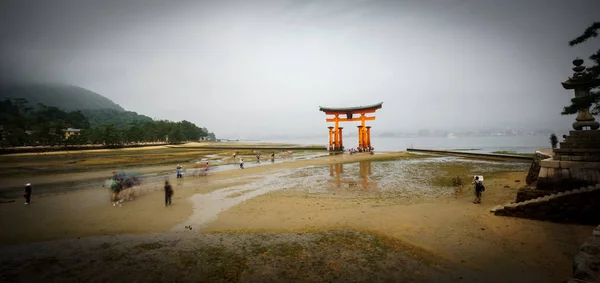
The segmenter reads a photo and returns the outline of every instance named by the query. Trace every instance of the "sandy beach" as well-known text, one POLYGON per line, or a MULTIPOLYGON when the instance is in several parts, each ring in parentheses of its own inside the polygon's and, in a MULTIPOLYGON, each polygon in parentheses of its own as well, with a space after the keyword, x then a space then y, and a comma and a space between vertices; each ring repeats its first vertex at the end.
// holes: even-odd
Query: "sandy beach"
MULTIPOLYGON (((172 207, 165 207, 161 181, 147 182, 137 188, 139 196, 116 207, 110 205, 107 188, 99 188, 34 195, 31 205, 24 205, 22 199, 0 204, 1 242, 0 271, 4 282, 63 281, 109 282, 118 275, 119 281, 161 281, 178 278, 174 281, 257 282, 305 281, 365 282, 377 277, 379 282, 555 282, 570 276, 571 258, 592 228, 587 226, 568 225, 494 216, 488 212, 492 206, 513 201, 517 190, 524 182, 528 164, 508 163, 400 153, 328 156, 231 170, 216 171, 205 177, 170 178, 175 190, 172 207), (468 182, 458 191, 445 185, 450 177, 457 175, 467 177, 475 170, 486 172, 486 189, 482 205, 473 205, 471 188, 468 182), (433 177, 421 177, 415 172, 432 172, 433 177), (117 272, 122 265, 129 266, 126 273, 117 272)), ((107 172, 79 172, 70 177, 81 180, 107 172)))

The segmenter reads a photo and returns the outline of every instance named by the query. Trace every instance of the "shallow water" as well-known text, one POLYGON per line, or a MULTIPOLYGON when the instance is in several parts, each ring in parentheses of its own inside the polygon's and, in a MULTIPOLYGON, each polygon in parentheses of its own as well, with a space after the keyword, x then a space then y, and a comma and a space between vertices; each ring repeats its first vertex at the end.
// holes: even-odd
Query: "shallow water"
MULTIPOLYGON (((193 164, 201 164, 209 162, 209 172, 217 172, 231 170, 239 170, 239 162, 233 162, 230 156, 224 156, 220 159, 215 159, 220 156, 218 153, 205 156, 199 160, 189 163, 181 164, 184 169, 184 177, 191 177, 193 170, 193 164)), ((56 184, 38 185, 38 194, 44 194, 89 189, 103 187, 107 187, 109 176, 104 179, 98 179, 79 181, 68 184, 56 184)), ((293 162, 297 160, 312 159, 329 155, 326 153, 299 152, 285 156, 277 155, 275 160, 263 159, 259 162, 251 158, 247 158, 244 167, 248 168, 266 165, 283 163, 288 162, 293 162)), ((137 176, 141 179, 142 183, 172 179, 176 179, 176 170, 173 168, 168 170, 160 172, 141 174, 135 169, 131 169, 125 170, 128 174, 137 176)), ((0 197, 13 198, 22 196, 22 188, 20 188, 0 190, 0 197)))
POLYGON ((464 167, 465 175, 461 176, 466 183, 472 175, 484 175, 491 172, 506 171, 526 171, 530 164, 522 163, 513 163, 463 159, 459 157, 441 157, 437 158, 393 160, 389 161, 364 161, 353 163, 306 168, 301 168, 290 174, 287 178, 295 181, 294 189, 311 193, 333 193, 340 196, 359 197, 395 197, 406 198, 439 197, 454 194, 454 188, 447 186, 439 186, 434 183, 434 176, 439 177, 439 165, 464 167))
POLYGON ((459 157, 437 157, 418 159, 404 159, 384 161, 365 161, 325 166, 315 166, 293 169, 268 175, 261 179, 247 184, 230 187, 204 194, 194 195, 191 199, 194 203, 194 212, 188 221, 174 228, 176 230, 183 229, 184 226, 191 225, 202 227, 216 219, 219 213, 252 198, 275 191, 292 190, 314 194, 326 194, 329 196, 355 198, 400 198, 408 200, 413 200, 423 198, 434 198, 452 195, 455 191, 453 187, 436 185, 433 181, 433 177, 440 175, 436 166, 443 165, 461 166, 465 167, 463 179, 466 184, 472 175, 484 175, 489 172, 508 171, 526 171, 530 165, 525 163, 485 161, 464 159, 459 157))

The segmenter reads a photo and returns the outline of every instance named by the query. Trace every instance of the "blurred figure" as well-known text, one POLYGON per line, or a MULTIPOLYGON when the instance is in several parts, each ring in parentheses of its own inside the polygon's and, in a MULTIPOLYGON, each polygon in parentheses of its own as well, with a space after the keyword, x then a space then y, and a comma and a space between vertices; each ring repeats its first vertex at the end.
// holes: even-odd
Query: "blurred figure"
POLYGON ((244 169, 244 162, 243 158, 240 158, 240 169, 244 169))
POLYGON ((30 204, 32 190, 30 182, 25 185, 24 195, 25 199, 25 203, 23 204, 27 205, 30 204))
POLYGON ((170 181, 165 181, 164 189, 165 195, 165 207, 170 206, 171 206, 172 200, 172 196, 174 192, 172 187, 169 182, 170 181))
POLYGON ((553 149, 555 149, 558 143, 558 140, 555 134, 551 134, 550 139, 551 144, 553 149))
POLYGON ((118 180, 113 180, 110 188, 111 190, 111 201, 113 202, 113 206, 116 206, 117 204, 121 207, 121 203, 119 198, 121 190, 122 189, 120 181, 117 179, 118 180))

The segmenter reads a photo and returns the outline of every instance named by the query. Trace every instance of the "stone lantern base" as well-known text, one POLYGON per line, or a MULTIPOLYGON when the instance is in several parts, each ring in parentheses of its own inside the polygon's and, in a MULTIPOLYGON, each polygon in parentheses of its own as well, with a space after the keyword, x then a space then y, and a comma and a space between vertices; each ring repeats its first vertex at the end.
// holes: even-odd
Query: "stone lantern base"
POLYGON ((581 131, 571 131, 564 142, 560 142, 560 148, 553 150, 554 154, 553 158, 549 158, 541 161, 541 166, 537 180, 536 189, 542 190, 559 191, 566 191, 600 183, 600 130, 585 130, 581 131))

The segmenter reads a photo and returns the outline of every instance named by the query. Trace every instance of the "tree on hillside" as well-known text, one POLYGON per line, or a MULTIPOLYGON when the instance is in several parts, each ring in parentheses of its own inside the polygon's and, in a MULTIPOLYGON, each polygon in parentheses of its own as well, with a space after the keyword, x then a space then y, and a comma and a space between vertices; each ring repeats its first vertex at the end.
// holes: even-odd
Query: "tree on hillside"
MULTIPOLYGON (((600 115, 600 90, 598 87, 590 91, 591 99, 582 100, 574 98, 571 101, 571 105, 564 107, 562 115, 576 114, 580 108, 591 106, 590 113, 593 115, 600 115)), ((583 43, 592 38, 598 37, 598 32, 600 29, 600 22, 595 22, 585 30, 583 34, 569 42, 570 47, 583 43)), ((594 65, 586 68, 587 70, 594 74, 597 79, 600 75, 600 48, 588 58, 592 61, 594 65)))
POLYGON ((119 112, 112 110, 76 111, 66 112, 58 108, 41 104, 34 108, 27 107, 28 102, 23 99, 0 100, 0 137, 2 146, 45 145, 65 145, 88 144, 120 145, 130 143, 165 141, 167 134, 170 142, 198 141, 202 137, 208 136, 214 138, 214 134, 188 121, 175 122, 164 120, 155 121, 151 119, 133 112, 119 112), (77 128, 82 130, 77 134, 66 138, 64 130, 67 128, 77 128), (91 118, 97 120, 91 125, 87 118, 89 114, 97 115, 91 118))

